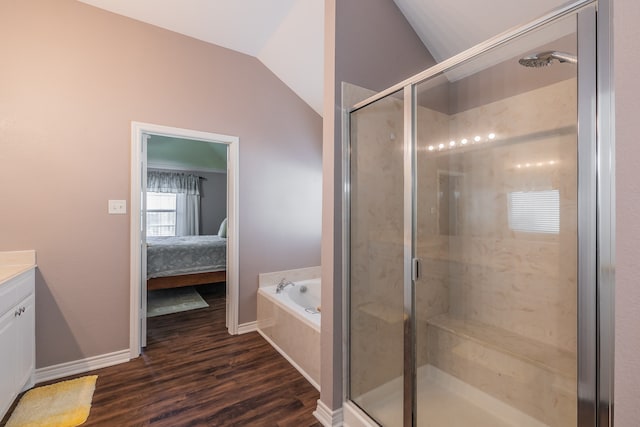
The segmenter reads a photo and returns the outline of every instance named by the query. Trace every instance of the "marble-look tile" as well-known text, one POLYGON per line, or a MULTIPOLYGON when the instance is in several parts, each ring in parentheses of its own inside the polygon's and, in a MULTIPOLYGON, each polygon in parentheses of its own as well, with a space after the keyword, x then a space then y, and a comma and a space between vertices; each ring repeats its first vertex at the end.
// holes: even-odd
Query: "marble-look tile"
POLYGON ((430 278, 428 286, 442 287, 440 280, 445 282, 447 303, 440 304, 453 314, 498 327, 565 350, 575 352, 577 307, 577 180, 575 118, 576 85, 575 78, 449 116, 422 108, 418 112, 418 205, 417 256, 423 260, 423 272, 428 273, 435 259, 450 266, 443 278, 430 278), (516 232, 509 228, 508 193, 515 191, 535 191, 557 189, 560 195, 560 233, 546 235, 516 232), (454 233, 439 231, 438 214, 450 215, 450 209, 439 206, 440 191, 438 177, 441 173, 452 173, 461 180, 454 233), (440 143, 490 132, 496 132, 496 139, 463 149, 429 151, 423 148, 440 143), (442 137, 442 125, 446 121, 448 134, 442 137))
POLYGON ((428 325, 476 342, 480 344, 514 356, 540 368, 557 374, 570 379, 576 379, 576 354, 561 349, 557 347, 544 344, 521 335, 515 334, 506 330, 459 318, 453 317, 444 313, 429 320, 428 325))
POLYGON ((342 82, 341 88, 342 92, 341 96, 342 106, 344 109, 348 109, 360 102, 372 96, 376 95, 377 92, 351 83, 346 82, 342 82))
POLYGON ((521 358, 498 347, 484 344, 479 340, 475 340, 432 325, 428 331, 427 338, 430 342, 429 349, 429 363, 447 373, 493 396, 552 427, 560 427, 576 425, 577 386, 574 374, 573 378, 564 376, 521 358))
POLYGON ((262 295, 258 293, 258 329, 268 337, 312 378, 316 383, 320 385, 320 332, 315 330, 262 295))
POLYGON ((380 312, 355 309, 351 314, 351 332, 350 336, 351 360, 351 396, 355 397, 360 396, 401 375, 403 371, 403 358, 404 326, 402 309, 394 310, 387 307, 385 311, 380 312))
POLYGON ((403 259, 404 251, 403 210, 403 107, 402 100, 394 97, 389 97, 352 114, 352 183, 351 217, 357 220, 351 223, 350 277, 351 327, 351 358, 358 363, 352 363, 351 386, 352 395, 359 395, 386 382, 402 372, 402 353, 398 351, 403 341, 403 259))

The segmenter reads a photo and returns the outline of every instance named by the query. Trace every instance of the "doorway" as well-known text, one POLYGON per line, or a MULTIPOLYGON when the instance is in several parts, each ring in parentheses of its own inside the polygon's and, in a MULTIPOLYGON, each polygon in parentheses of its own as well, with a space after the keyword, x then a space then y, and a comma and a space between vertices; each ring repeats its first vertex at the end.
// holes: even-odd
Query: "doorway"
POLYGON ((238 178, 238 161, 239 153, 238 146, 239 138, 231 136, 132 121, 131 206, 131 243, 130 292, 130 351, 132 359, 140 354, 146 338, 146 317, 147 311, 146 290, 147 280, 146 257, 146 220, 145 198, 147 183, 147 142, 150 137, 159 138, 170 138, 226 145, 227 159, 226 165, 227 181, 227 227, 228 231, 226 257, 226 321, 228 332, 232 334, 238 334, 238 178))

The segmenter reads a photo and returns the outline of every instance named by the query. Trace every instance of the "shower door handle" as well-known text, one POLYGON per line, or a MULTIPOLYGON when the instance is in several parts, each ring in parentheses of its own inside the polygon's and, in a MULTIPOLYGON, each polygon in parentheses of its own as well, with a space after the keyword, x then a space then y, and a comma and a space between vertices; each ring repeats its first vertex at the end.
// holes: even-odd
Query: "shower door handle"
POLYGON ((419 278, 421 273, 421 260, 417 258, 413 258, 412 261, 412 280, 416 282, 419 278))

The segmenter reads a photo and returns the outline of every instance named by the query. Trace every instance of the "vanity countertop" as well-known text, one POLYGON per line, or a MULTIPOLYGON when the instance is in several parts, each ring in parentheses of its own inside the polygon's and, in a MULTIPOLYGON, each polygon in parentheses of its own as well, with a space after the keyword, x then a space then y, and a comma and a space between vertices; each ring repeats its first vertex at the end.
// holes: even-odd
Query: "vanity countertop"
POLYGON ((31 269, 36 267, 36 257, 35 250, 26 250, 22 251, 8 251, 0 252, 0 285, 1 285, 13 278, 31 269))

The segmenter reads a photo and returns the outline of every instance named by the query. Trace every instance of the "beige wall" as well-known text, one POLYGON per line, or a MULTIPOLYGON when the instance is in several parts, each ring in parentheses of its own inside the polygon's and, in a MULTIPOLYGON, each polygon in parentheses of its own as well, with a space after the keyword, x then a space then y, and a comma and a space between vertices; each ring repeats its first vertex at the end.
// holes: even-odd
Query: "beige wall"
POLYGON ((638 116, 640 112, 640 84, 638 78, 640 67, 640 56, 637 51, 640 44, 640 28, 637 23, 640 18, 640 3, 636 0, 612 0, 614 19, 614 64, 616 124, 616 241, 616 289, 615 382, 615 427, 637 427, 640 423, 640 334, 640 264, 639 260, 640 244, 640 176, 638 169, 638 161, 640 154, 638 116))
POLYGON ((2 211, 0 225, 0 250, 36 249, 39 267, 36 281, 37 367, 42 367, 125 349, 129 342, 129 216, 107 215, 107 199, 127 199, 130 192, 130 137, 132 120, 238 136, 240 140, 240 323, 255 320, 258 273, 319 265, 321 193, 321 118, 260 63, 257 59, 119 16, 70 0, 5 0, 0 3, 0 179, 2 183, 2 211))

